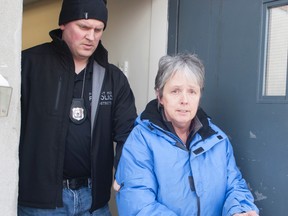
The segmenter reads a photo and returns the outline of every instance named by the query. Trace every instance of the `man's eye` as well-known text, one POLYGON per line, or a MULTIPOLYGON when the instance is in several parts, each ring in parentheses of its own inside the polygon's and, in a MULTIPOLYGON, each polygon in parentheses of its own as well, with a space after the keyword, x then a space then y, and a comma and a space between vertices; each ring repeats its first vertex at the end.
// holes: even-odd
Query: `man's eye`
POLYGON ((102 31, 104 29, 100 28, 98 29, 96 29, 93 31, 97 33, 102 31))
POLYGON ((79 28, 84 29, 86 29, 86 27, 82 25, 80 25, 79 28))

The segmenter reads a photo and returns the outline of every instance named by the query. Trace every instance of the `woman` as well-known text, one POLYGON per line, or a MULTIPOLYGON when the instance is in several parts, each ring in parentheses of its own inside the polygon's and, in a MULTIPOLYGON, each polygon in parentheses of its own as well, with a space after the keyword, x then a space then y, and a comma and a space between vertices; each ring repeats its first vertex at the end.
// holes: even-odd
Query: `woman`
POLYGON ((258 210, 253 201, 253 197, 248 189, 245 181, 236 165, 232 147, 225 133, 212 123, 208 117, 199 106, 201 95, 204 85, 204 66, 196 55, 186 54, 179 54, 174 56, 165 56, 160 59, 158 72, 155 82, 155 88, 157 99, 150 102, 142 114, 137 118, 135 126, 125 143, 116 174, 116 181, 120 184, 116 198, 118 208, 120 216, 142 215, 185 216, 199 215, 208 216, 225 216, 238 215, 257 216, 258 210))

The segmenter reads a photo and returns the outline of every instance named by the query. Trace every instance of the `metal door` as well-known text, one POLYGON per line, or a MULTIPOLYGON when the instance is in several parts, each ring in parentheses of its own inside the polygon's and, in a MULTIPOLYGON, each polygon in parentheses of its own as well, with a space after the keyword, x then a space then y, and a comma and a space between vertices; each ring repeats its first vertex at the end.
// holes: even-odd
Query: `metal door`
POLYGON ((287 100, 266 100, 261 96, 263 67, 263 53, 265 49, 263 35, 265 31, 265 8, 269 3, 278 1, 241 0, 169 0, 169 36, 168 53, 188 51, 197 53, 204 63, 206 68, 206 77, 204 93, 202 99, 202 106, 212 118, 214 122, 224 130, 231 139, 237 163, 253 194, 261 216, 283 216, 288 215, 288 143, 287 139, 288 129, 288 111, 287 100))

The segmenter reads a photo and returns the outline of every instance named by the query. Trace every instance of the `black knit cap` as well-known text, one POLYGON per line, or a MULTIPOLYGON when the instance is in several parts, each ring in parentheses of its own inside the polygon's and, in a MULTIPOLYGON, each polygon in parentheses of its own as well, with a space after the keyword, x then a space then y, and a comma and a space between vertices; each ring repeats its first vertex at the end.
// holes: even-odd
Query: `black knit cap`
POLYGON ((65 24, 71 21, 82 19, 95 19, 103 22, 105 27, 104 28, 106 27, 108 16, 108 12, 106 6, 106 0, 63 0, 62 5, 61 11, 59 16, 59 20, 58 24, 60 25, 65 24))

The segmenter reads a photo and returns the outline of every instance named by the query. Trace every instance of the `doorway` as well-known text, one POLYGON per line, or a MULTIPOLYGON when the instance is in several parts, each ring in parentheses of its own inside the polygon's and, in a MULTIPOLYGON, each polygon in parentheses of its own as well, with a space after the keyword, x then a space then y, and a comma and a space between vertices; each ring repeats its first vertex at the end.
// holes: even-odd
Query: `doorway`
MULTIPOLYGON (((202 59, 206 68, 206 82, 201 105, 215 123, 223 129, 230 138, 238 165, 254 196, 256 205, 260 208, 260 216, 286 215, 288 210, 287 202, 288 198, 288 145, 286 134, 288 127, 288 116, 287 91, 280 97, 265 97, 263 89, 265 73, 267 43, 267 24, 269 9, 274 6, 288 4, 287 1, 213 0, 183 0, 173 1, 169 0, 169 6, 169 30, 168 53, 188 51, 195 53, 202 59)), ((286 56, 286 69, 285 73, 287 78, 287 53, 286 56)))

